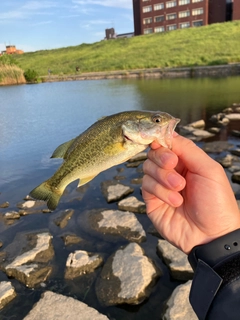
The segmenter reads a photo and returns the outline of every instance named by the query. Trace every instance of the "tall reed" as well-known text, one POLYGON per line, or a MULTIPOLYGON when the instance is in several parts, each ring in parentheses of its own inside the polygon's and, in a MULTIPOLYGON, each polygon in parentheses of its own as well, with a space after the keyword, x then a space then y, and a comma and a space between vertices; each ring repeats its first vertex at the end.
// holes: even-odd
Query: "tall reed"
POLYGON ((22 69, 15 65, 0 64, 0 85, 5 85, 22 84, 26 83, 26 81, 23 73, 25 72, 22 69))

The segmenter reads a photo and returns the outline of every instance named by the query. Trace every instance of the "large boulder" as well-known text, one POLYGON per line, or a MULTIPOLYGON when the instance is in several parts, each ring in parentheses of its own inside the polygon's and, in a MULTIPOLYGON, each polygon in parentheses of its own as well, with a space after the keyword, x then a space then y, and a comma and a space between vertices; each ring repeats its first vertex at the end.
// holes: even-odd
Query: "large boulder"
POLYGON ((68 319, 75 320, 107 320, 108 317, 100 313, 95 309, 90 307, 84 303, 77 300, 71 297, 69 297, 48 291, 42 295, 41 299, 37 302, 33 308, 29 313, 23 320, 44 320, 42 319, 51 320, 64 320, 68 319))
POLYGON ((137 243, 132 243, 118 250, 108 259, 103 268, 100 277, 97 282, 96 287, 96 291, 99 301, 104 305, 131 304, 138 304, 145 300, 149 295, 151 291, 151 288, 160 274, 160 272, 149 258, 144 253, 142 248, 137 243))

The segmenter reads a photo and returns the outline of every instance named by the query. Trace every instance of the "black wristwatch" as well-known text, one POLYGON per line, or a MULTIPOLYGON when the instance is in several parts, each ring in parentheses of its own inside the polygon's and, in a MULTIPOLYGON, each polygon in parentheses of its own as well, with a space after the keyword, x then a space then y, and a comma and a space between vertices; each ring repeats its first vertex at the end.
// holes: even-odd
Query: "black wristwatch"
POLYGON ((226 260, 228 260, 231 256, 235 256, 235 254, 240 254, 240 228, 234 231, 218 238, 208 243, 203 245, 195 246, 191 251, 188 257, 189 262, 194 270, 196 269, 199 260, 201 260, 213 268, 217 267, 221 263, 226 260))

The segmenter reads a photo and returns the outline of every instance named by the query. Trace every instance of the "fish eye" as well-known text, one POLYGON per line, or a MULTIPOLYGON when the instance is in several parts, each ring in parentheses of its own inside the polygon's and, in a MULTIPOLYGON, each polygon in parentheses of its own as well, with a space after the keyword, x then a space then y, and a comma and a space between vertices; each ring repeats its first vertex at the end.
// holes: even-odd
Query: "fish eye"
POLYGON ((160 116, 155 116, 152 118, 153 122, 158 123, 160 123, 162 120, 160 116))

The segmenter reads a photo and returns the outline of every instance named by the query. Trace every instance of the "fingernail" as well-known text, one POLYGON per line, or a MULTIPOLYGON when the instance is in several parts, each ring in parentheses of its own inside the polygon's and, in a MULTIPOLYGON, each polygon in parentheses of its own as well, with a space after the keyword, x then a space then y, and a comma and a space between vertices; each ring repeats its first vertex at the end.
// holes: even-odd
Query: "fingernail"
POLYGON ((182 182, 182 178, 178 175, 172 172, 170 172, 167 176, 167 180, 171 186, 175 189, 181 186, 183 181, 182 182))

